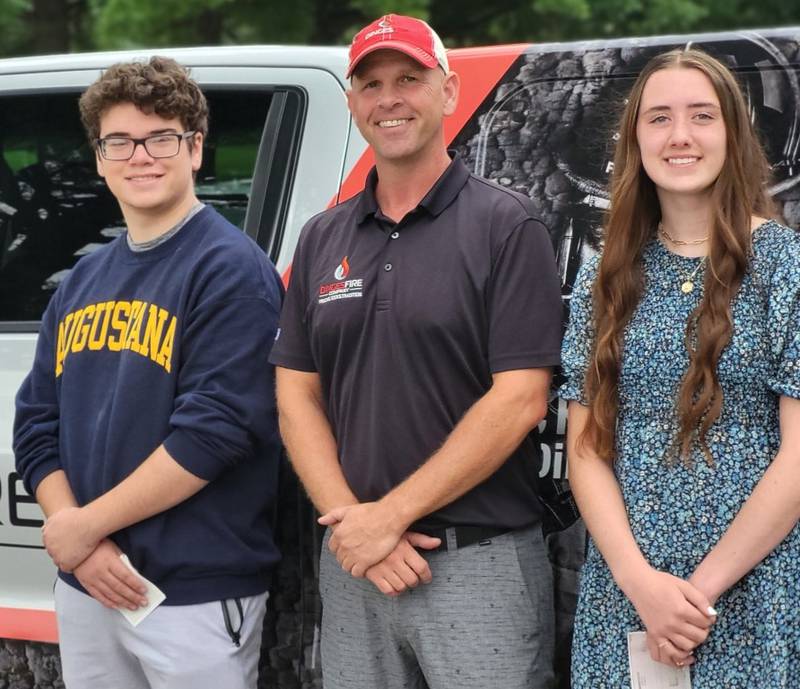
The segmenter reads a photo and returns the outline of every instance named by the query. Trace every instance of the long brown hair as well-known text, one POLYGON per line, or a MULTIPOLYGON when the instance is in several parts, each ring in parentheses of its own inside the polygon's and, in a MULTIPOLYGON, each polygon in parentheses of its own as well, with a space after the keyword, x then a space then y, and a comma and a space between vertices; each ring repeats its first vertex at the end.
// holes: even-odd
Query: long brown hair
POLYGON ((623 332, 641 298, 643 284, 641 260, 644 247, 651 240, 662 217, 655 186, 643 169, 636 131, 642 93, 650 76, 661 69, 698 69, 710 80, 719 100, 727 137, 725 163, 711 190, 713 214, 704 282, 704 296, 686 323, 685 342, 690 361, 676 398, 678 429, 675 451, 688 462, 693 444, 698 441, 708 463, 714 463, 706 439, 706 433, 719 416, 723 403, 716 365, 732 334, 731 304, 747 270, 751 247, 751 216, 773 217, 773 206, 766 189, 770 168, 751 122, 744 97, 732 73, 717 60, 697 49, 679 49, 658 55, 647 63, 633 86, 622 115, 611 183, 611 202, 604 228, 604 247, 593 295, 595 339, 585 382, 590 414, 580 442, 588 442, 602 459, 612 462, 615 455, 615 430, 619 404, 618 391, 623 332))

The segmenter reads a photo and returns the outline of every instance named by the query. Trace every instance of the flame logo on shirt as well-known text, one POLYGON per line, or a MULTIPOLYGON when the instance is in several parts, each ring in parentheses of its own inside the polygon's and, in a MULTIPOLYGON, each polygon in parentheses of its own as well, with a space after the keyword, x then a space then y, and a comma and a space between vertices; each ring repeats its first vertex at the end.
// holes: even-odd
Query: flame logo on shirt
POLYGON ((319 291, 318 304, 325 304, 331 302, 339 302, 342 300, 363 297, 363 278, 346 279, 350 272, 350 266, 346 255, 335 269, 334 275, 336 282, 319 285, 319 291))
POLYGON ((346 278, 350 272, 350 268, 346 255, 342 260, 342 261, 337 267, 334 273, 334 277, 338 280, 342 280, 346 278))

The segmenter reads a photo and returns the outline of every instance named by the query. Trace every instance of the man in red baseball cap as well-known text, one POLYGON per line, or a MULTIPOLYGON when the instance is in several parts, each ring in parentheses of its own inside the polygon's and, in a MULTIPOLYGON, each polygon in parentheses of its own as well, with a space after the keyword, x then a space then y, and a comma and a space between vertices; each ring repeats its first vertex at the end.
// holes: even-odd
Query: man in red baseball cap
POLYGON ((543 689, 552 683, 553 606, 551 572, 543 544, 536 478, 542 457, 530 434, 545 414, 552 368, 559 362, 561 322, 560 287, 548 233, 534 215, 529 199, 472 175, 461 160, 447 153, 442 121, 456 110, 460 78, 450 70, 442 42, 424 21, 388 14, 358 32, 350 49, 348 104, 355 123, 375 152, 375 165, 361 194, 311 219, 302 233, 271 362, 276 364, 282 436, 295 468, 329 530, 320 563, 323 677, 325 689, 461 688, 543 689))

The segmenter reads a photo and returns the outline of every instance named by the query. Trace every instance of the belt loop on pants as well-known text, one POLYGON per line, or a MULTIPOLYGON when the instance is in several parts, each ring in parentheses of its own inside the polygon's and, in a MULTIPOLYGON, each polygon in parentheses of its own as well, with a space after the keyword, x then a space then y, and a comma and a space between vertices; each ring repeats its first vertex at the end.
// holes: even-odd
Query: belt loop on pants
POLYGON ((509 528, 503 528, 480 526, 453 526, 439 529, 424 529, 423 532, 430 536, 439 538, 442 542, 438 547, 426 552, 453 551, 475 544, 486 545, 491 544, 491 539, 510 532, 509 528))

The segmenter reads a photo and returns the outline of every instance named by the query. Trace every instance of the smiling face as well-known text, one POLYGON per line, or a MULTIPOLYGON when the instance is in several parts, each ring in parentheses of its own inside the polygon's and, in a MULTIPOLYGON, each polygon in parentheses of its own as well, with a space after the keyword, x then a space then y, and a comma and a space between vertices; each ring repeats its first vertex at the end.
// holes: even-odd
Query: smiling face
MULTIPOLYGON (((194 186, 193 173, 199 170, 202 160, 202 133, 192 136, 192 145, 187 141, 183 141, 176 156, 168 158, 154 158, 148 154, 143 145, 136 146, 133 157, 126 161, 112 161, 103 159, 98 150, 96 158, 98 174, 104 178, 109 188, 119 202, 126 219, 131 213, 152 216, 168 216, 194 201, 194 186)), ((146 114, 131 103, 122 103, 111 107, 103 113, 100 119, 100 138, 115 136, 142 138, 162 133, 182 133, 186 130, 179 119, 166 119, 154 113, 146 114)))
POLYGON ((636 136, 645 172, 655 185, 662 205, 669 197, 707 195, 720 173, 726 158, 727 135, 718 97, 709 78, 698 69, 677 67, 671 67, 657 71, 650 76, 643 89, 636 127, 636 136))
POLYGON ((351 88, 347 93, 348 105, 354 120, 365 139, 373 147, 378 164, 402 164, 416 161, 428 155, 439 155, 444 148, 443 131, 443 118, 455 110, 458 92, 458 78, 453 72, 447 75, 439 68, 428 69, 404 54, 394 50, 379 50, 362 59, 353 75, 351 88))

